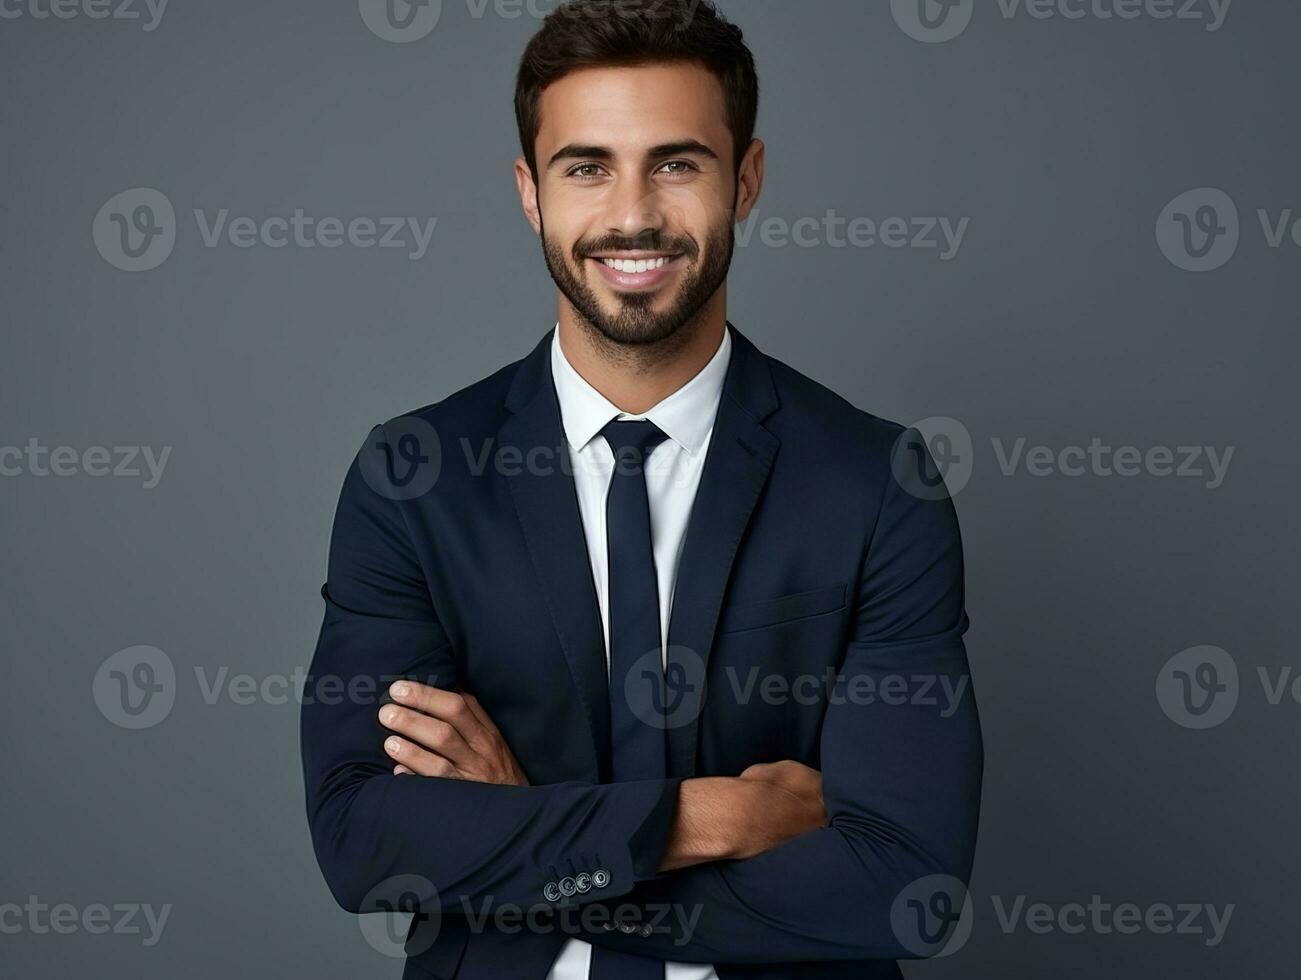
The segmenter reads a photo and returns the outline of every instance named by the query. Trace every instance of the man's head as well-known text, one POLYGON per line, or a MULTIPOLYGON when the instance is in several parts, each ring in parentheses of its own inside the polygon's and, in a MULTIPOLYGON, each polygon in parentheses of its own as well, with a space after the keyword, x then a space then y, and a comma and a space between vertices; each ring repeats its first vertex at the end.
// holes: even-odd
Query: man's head
POLYGON ((524 53, 517 81, 515 104, 523 155, 515 170, 526 213, 540 235, 551 275, 583 325, 618 345, 660 344, 691 327, 725 282, 734 246, 733 224, 750 213, 762 183, 764 146, 753 138, 759 98, 754 62, 739 29, 725 21, 708 0, 573 0, 551 13, 524 53))

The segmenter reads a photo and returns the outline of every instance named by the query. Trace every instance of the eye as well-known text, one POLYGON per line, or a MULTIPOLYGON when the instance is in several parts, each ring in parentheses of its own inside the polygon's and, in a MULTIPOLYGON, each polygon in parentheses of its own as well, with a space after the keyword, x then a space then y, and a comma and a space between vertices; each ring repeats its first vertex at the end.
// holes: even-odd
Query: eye
POLYGON ((593 173, 584 173, 584 171, 591 171, 600 169, 599 165, 594 163, 587 163, 578 165, 567 172, 566 176, 575 178, 580 181, 590 181, 595 179, 600 175, 593 173))
POLYGON ((683 168, 676 170, 668 171, 670 176, 678 176, 687 174, 697 170, 694 164, 687 160, 673 160, 664 164, 661 169, 676 167, 683 168))

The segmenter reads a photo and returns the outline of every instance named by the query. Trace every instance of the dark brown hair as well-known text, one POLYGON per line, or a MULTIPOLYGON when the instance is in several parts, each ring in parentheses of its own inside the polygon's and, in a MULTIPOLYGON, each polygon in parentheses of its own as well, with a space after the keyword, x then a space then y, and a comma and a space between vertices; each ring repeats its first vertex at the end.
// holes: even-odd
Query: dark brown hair
POLYGON ((571 72, 584 68, 630 66, 669 62, 694 62, 713 72, 723 86, 729 126, 733 137, 734 163, 737 169, 755 133, 759 95, 753 54, 744 43, 741 29, 726 20, 710 0, 571 0, 551 12, 523 54, 516 84, 515 110, 523 154, 536 181, 538 174, 534 145, 541 126, 540 101, 545 88, 571 72))

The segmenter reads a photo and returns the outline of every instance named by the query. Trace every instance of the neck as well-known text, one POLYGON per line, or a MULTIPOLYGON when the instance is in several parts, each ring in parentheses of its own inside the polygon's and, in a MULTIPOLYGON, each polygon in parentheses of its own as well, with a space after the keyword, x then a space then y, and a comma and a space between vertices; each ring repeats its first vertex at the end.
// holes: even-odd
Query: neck
POLYGON ((568 302, 562 302, 559 320, 559 342, 566 359, 585 380, 621 411, 631 414, 642 414, 682 387, 700 372, 717 352, 726 329, 725 295, 721 289, 693 318, 664 340, 654 344, 632 345, 616 343, 586 324, 568 302))

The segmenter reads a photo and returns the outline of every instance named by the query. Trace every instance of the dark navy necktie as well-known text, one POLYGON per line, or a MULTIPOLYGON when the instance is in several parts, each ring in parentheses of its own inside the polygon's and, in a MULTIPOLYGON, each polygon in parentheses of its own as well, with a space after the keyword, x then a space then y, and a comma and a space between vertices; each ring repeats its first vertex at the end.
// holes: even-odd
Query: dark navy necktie
MULTIPOLYGON (((645 459, 668 436, 650 421, 613 421, 601 430, 613 452, 615 464, 606 499, 608 589, 609 695, 611 712, 612 772, 614 782, 665 778, 666 772, 666 738, 663 720, 661 638, 658 587, 653 553, 648 496, 644 473, 645 459)), ((594 947, 589 980, 664 980, 662 960, 594 947)), ((630 935, 638 930, 634 923, 614 925, 630 935)))

